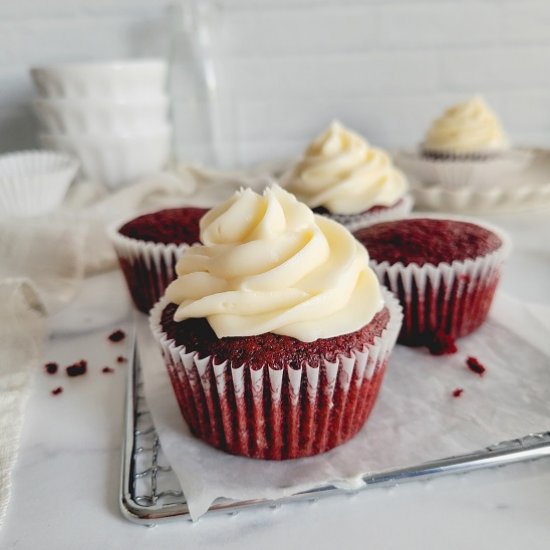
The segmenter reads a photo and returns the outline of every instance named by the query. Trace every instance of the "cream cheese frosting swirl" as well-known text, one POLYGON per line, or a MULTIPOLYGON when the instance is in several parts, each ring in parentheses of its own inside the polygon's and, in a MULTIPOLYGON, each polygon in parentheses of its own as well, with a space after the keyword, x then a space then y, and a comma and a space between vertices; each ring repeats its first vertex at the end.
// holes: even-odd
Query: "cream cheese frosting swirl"
POLYGON ((423 148, 427 150, 457 152, 472 152, 505 148, 509 143, 497 117, 481 97, 474 97, 464 102, 456 104, 445 111, 441 117, 436 120, 430 128, 423 143, 423 148))
POLYGON ((310 144, 302 158, 285 179, 285 187, 312 208, 325 207, 330 213, 347 215, 361 213, 375 206, 391 206, 398 202, 407 191, 407 182, 403 174, 395 168, 388 154, 380 149, 372 147, 359 135, 347 129, 338 122, 333 122, 327 130, 310 144))
POLYGON ((368 265, 369 258, 366 249, 341 225, 325 217, 316 215, 292 195, 275 184, 260 195, 248 189, 238 191, 229 200, 208 212, 200 221, 202 245, 190 247, 176 264, 177 278, 166 290, 167 299, 179 306, 174 315, 175 322, 190 318, 206 318, 218 337, 235 336, 250 336, 269 332, 293 337, 308 342, 354 332, 366 325, 384 305, 378 280, 368 265))

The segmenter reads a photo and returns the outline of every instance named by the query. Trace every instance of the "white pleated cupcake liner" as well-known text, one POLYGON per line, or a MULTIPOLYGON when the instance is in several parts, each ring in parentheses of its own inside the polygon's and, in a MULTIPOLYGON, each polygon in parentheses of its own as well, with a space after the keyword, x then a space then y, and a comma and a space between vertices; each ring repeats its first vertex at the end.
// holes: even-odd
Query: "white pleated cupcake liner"
POLYGON ((467 222, 483 227, 497 235, 502 243, 498 249, 486 255, 471 259, 449 263, 419 265, 415 263, 405 265, 400 262, 391 265, 388 261, 378 262, 371 258, 370 264, 377 275, 380 282, 388 287, 399 299, 403 308, 404 320, 399 338, 399 342, 411 345, 424 345, 431 339, 443 335, 447 335, 456 338, 467 335, 479 327, 487 317, 494 294, 500 278, 502 264, 510 252, 511 244, 509 237, 501 230, 489 224, 462 217, 450 216, 443 218, 431 215, 419 215, 412 218, 433 218, 467 222))
POLYGON ((153 306, 164 294, 167 287, 177 276, 175 269, 177 261, 190 245, 186 244, 168 244, 143 241, 124 236, 118 231, 126 222, 118 222, 109 227, 107 231, 116 253, 134 304, 141 312, 148 313, 153 306))
POLYGON ((528 166, 532 158, 532 152, 528 150, 509 150, 485 158, 471 159, 458 157, 435 159, 424 156, 419 152, 401 152, 394 155, 396 164, 412 179, 423 185, 437 185, 447 189, 459 189, 467 187, 474 187, 478 189, 488 189, 499 186, 503 178, 522 171, 528 166))
POLYGON ((27 217, 40 215, 50 212, 60 205, 79 168, 79 162, 71 156, 59 153, 47 151, 34 151, 30 150, 11 153, 0 156, 0 215, 12 217, 27 217))
POLYGON ((333 361, 323 358, 319 367, 305 364, 296 369, 287 364, 282 366, 234 364, 226 360, 218 364, 210 356, 200 357, 198 352, 177 344, 162 331, 161 314, 169 302, 164 298, 151 310, 150 321, 151 329, 160 346, 183 417, 197 437, 216 447, 231 453, 256 458, 276 460, 308 456, 324 452, 352 438, 365 422, 375 402, 391 350, 394 346, 401 326, 402 314, 400 304, 389 291, 383 289, 384 300, 390 314, 389 322, 380 336, 362 349, 354 350, 350 356, 340 355, 333 361))
POLYGON ((332 219, 342 224, 352 232, 365 227, 379 223, 407 217, 411 212, 414 205, 414 200, 412 194, 406 194, 397 204, 383 209, 372 212, 367 212, 355 215, 346 216, 344 215, 327 215, 332 219))

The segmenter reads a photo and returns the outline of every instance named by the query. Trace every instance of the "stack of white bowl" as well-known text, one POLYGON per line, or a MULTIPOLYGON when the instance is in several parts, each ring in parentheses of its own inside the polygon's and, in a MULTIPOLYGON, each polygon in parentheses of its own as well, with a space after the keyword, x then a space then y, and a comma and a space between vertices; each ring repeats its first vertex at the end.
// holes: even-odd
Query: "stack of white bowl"
POLYGON ((168 120, 169 101, 166 92, 167 65, 163 60, 136 60, 120 62, 71 64, 33 68, 30 72, 39 96, 34 103, 35 112, 45 132, 40 134, 39 139, 43 148, 72 153, 80 159, 84 176, 103 183, 113 190, 164 168, 169 159, 171 148, 171 127, 168 120))

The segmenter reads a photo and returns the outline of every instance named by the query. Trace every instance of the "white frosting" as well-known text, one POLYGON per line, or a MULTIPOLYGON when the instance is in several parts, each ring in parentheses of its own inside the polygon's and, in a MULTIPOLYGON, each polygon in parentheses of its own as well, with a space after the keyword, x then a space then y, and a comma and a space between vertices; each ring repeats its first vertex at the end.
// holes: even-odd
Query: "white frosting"
POLYGON ((474 97, 464 102, 456 104, 445 111, 442 116, 435 121, 427 133, 423 146, 426 149, 440 151, 472 152, 505 148, 508 142, 499 120, 481 97, 474 97))
POLYGON ((351 333, 365 326, 384 305, 378 280, 368 265, 369 258, 366 249, 340 224, 321 216, 314 215, 309 208, 278 186, 273 186, 260 195, 249 189, 239 191, 223 204, 208 212, 200 221, 202 245, 189 248, 180 259, 176 268, 179 277, 167 288, 166 295, 170 301, 179 305, 174 316, 175 321, 205 317, 218 337, 255 335, 270 332, 308 341, 351 333))
POLYGON ((349 215, 363 212, 375 206, 391 206, 398 202, 407 191, 407 182, 403 174, 395 168, 388 154, 382 150, 372 147, 359 135, 347 129, 337 122, 333 122, 329 128, 308 147, 302 159, 285 179, 285 187, 312 208, 323 206, 332 213, 349 215))

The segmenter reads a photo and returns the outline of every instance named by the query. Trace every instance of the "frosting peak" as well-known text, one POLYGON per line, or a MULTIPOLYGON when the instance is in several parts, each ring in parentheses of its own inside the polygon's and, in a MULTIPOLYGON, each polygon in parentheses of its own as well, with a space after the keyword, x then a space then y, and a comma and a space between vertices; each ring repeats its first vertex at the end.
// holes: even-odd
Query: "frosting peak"
POLYGON ((492 111, 482 97, 476 96, 466 101, 456 104, 445 111, 432 125, 427 134, 423 145, 424 149, 463 152, 472 152, 502 148, 507 146, 508 142, 500 123, 496 115, 492 111))
POLYGON ((407 190, 407 183, 402 173, 394 167, 388 154, 381 150, 370 146, 360 135, 347 129, 338 122, 333 122, 327 130, 312 142, 306 150, 302 159, 286 178, 287 189, 312 208, 323 206, 334 214, 356 214, 367 210, 375 206, 391 206, 400 200, 407 190))
POLYGON ((166 294, 169 300, 179 305, 174 317, 177 322, 192 317, 206 317, 217 336, 247 336, 270 332, 308 341, 354 332, 368 323, 383 305, 379 284, 368 264, 368 253, 343 226, 326 218, 312 214, 310 209, 278 186, 273 186, 260 195, 249 189, 239 191, 226 202, 207 213, 200 221, 202 246, 189 247, 176 266, 178 277, 168 288, 166 294))

